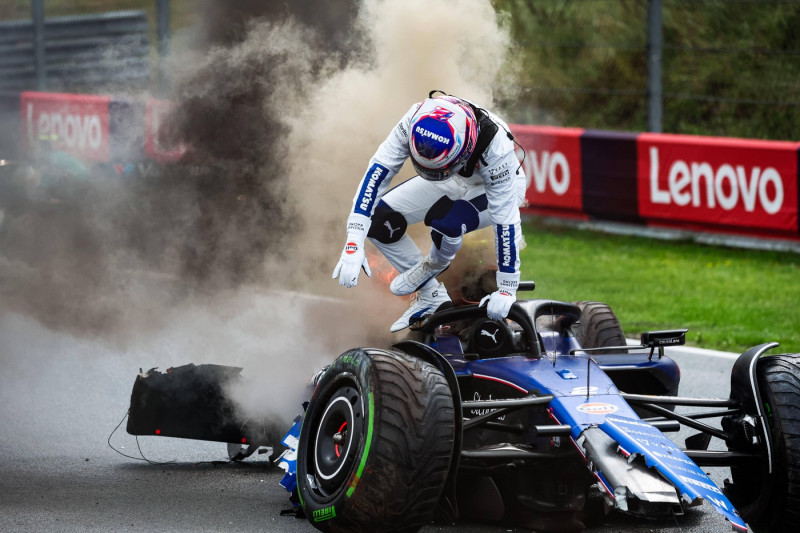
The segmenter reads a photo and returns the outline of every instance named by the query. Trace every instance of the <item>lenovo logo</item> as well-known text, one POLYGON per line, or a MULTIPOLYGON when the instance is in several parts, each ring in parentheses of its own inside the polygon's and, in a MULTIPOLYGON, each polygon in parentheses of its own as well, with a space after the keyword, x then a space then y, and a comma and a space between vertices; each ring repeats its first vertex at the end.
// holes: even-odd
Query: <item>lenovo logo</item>
POLYGON ((526 171, 532 178, 532 182, 537 192, 541 193, 545 192, 548 188, 557 196, 562 196, 569 190, 571 173, 569 163, 566 156, 562 152, 558 151, 551 152, 547 151, 538 152, 531 149, 528 153, 529 162, 526 166, 526 171))
POLYGON ((49 140, 55 150, 67 152, 79 158, 92 161, 107 161, 109 157, 109 97, 52 93, 25 92, 21 96, 23 119, 29 148, 36 146, 42 138, 49 140))
POLYGON ((516 154, 522 164, 527 184, 526 199, 533 208, 553 208, 574 211, 582 211, 583 205, 581 148, 582 129, 572 128, 557 128, 545 126, 532 126, 514 125, 511 130, 521 146, 516 154))
POLYGON ((52 137, 57 144, 68 148, 84 151, 88 149, 95 150, 99 149, 104 141, 102 125, 98 115, 86 115, 63 113, 50 113, 44 112, 40 113, 35 125, 33 124, 34 108, 33 103, 28 103, 27 109, 28 131, 34 134, 37 138, 46 137, 52 137))
POLYGON ((652 145, 649 149, 649 181, 650 201, 654 204, 684 206, 697 208, 701 207, 711 209, 719 208, 729 211, 739 208, 751 213, 759 209, 771 215, 779 212, 784 205, 785 193, 783 178, 775 168, 768 166, 734 164, 724 163, 715 166, 705 161, 688 161, 680 158, 670 162, 668 167, 662 172, 659 149, 652 145))

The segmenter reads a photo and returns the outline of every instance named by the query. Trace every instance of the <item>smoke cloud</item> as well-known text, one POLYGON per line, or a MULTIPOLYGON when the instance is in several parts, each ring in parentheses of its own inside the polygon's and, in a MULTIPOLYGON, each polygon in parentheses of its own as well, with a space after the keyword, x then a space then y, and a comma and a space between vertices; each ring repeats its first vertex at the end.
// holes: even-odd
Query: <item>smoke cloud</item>
MULTIPOLYGON (((97 352, 125 357, 135 368, 209 362, 243 366, 249 384, 234 391, 248 413, 270 408, 279 417, 290 418, 298 409, 294 392, 321 366, 349 347, 391 344, 388 328, 409 302, 390 295, 386 284, 395 272, 375 255, 372 280, 363 276, 357 289, 344 290, 330 277, 344 242, 344 224, 357 185, 374 150, 411 104, 421 100, 434 88, 492 107, 514 85, 505 78, 510 39, 488 0, 362 0, 304 0, 300 1, 204 0, 200 26, 173 39, 170 62, 172 113, 166 127, 171 138, 190 147, 184 162, 131 184, 120 180, 71 180, 40 198, 33 191, 36 178, 21 177, 27 203, 7 219, 0 259, 0 322, 15 314, 29 316, 48 328, 97 343, 97 352)), ((25 342, 24 334, 0 327, 7 341, 25 342)), ((424 229, 417 234, 423 252, 431 244, 424 229)), ((493 258, 491 240, 483 249, 493 258)), ((411 175, 407 168, 394 183, 411 175)))

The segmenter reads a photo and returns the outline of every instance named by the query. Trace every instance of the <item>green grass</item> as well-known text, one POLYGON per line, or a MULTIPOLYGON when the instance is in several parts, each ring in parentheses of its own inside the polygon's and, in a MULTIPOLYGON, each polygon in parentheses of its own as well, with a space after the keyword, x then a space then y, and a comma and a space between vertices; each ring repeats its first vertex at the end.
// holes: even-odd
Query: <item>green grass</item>
POLYGON ((533 279, 537 282, 536 297, 570 301, 597 300, 608 303, 618 316, 627 336, 637 337, 643 330, 689 328, 686 343, 700 347, 737 352, 765 342, 778 341, 781 345, 776 352, 800 352, 800 253, 757 251, 610 234, 549 225, 536 219, 522 224, 528 246, 521 252, 523 279, 533 279))

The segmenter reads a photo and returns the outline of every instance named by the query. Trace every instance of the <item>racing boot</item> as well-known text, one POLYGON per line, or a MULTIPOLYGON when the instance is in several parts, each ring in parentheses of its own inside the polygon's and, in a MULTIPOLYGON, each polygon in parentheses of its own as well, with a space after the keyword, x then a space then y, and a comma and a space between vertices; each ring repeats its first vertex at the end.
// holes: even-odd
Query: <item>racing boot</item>
POLYGON ((422 289, 413 295, 409 309, 391 326, 391 332, 396 332, 408 327, 413 323, 423 318, 432 314, 441 308, 447 308, 452 306, 452 302, 443 283, 439 284, 427 289, 422 289))
POLYGON ((412 294, 430 280, 441 273, 449 267, 450 262, 440 263, 433 262, 429 255, 409 269, 399 275, 391 282, 390 289, 393 294, 400 296, 412 294))

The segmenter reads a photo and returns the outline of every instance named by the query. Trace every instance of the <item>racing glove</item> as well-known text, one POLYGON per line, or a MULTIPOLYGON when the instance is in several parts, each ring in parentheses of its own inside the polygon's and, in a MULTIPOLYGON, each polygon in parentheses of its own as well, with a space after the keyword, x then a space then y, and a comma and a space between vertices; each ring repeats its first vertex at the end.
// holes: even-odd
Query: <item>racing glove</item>
POLYGON ((512 273, 506 273, 498 271, 496 275, 498 290, 489 295, 485 296, 480 302, 481 307, 488 302, 487 307, 487 315, 490 319, 497 320, 501 320, 507 317, 512 304, 516 301, 516 294, 519 284, 520 275, 518 272, 512 273))
POLYGON ((371 272, 364 251, 364 243, 370 224, 370 219, 362 215, 352 214, 348 217, 347 226, 347 240, 338 263, 333 272, 332 279, 338 278, 340 286, 353 287, 357 285, 361 269, 363 268, 367 276, 371 277, 371 272))

